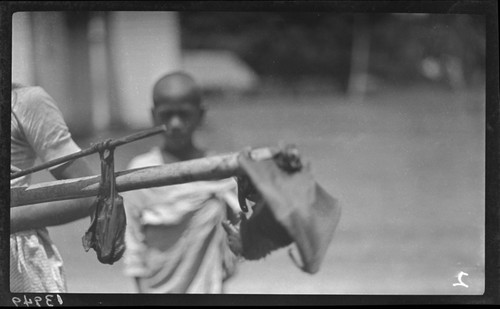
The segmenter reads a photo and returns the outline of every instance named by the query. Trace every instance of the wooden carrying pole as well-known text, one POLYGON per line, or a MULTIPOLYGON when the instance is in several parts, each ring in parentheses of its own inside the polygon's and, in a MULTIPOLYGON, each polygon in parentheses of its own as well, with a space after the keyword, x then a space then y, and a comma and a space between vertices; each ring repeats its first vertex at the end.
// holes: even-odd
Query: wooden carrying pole
MULTIPOLYGON (((238 163, 238 152, 220 155, 162 165, 123 171, 115 173, 117 192, 122 192, 145 188, 178 184, 196 181, 215 180, 241 175, 242 171, 238 163)), ((19 187, 11 187, 10 207, 53 201, 96 196, 99 189, 100 175, 55 181, 19 187)), ((259 148, 251 151, 251 157, 256 160, 271 159, 279 150, 271 148, 259 148)))
POLYGON ((50 167, 83 157, 88 155, 96 153, 100 151, 102 147, 113 149, 117 147, 137 140, 157 134, 162 132, 166 130, 165 125, 160 126, 145 130, 125 137, 114 140, 109 140, 103 143, 98 143, 93 146, 75 153, 61 157, 28 169, 16 172, 11 174, 10 178, 11 180, 20 177, 39 171, 46 169, 50 167))

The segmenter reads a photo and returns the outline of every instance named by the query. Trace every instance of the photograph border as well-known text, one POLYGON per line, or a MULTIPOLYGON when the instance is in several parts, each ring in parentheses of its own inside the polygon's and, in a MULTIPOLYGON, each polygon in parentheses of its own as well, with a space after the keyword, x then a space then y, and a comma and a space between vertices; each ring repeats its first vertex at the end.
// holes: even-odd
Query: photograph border
MULTIPOLYGON (((151 294, 90 294, 68 293, 61 294, 65 306, 112 306, 206 305, 343 305, 470 304, 500 304, 500 271, 499 194, 500 190, 499 159, 499 99, 498 2, 493 0, 459 1, 436 1, 139 1, 4 1, 0 3, 0 69, 1 73, 0 98, 0 160, 1 180, 0 191, 0 306, 12 306, 11 298, 24 295, 45 297, 49 294, 31 293, 9 293, 9 214, 10 194, 7 190, 8 184, 8 167, 6 162, 10 162, 10 140, 8 136, 10 119, 11 57, 12 27, 12 14, 21 11, 179 11, 187 10, 208 11, 328 11, 343 13, 425 13, 448 14, 475 14, 485 16, 486 24, 486 141, 485 154, 486 158, 485 173, 486 181, 485 208, 485 291, 483 295, 326 295, 319 294, 309 295, 280 295, 230 294, 226 295, 174 294, 163 295, 151 294)), ((60 305, 54 299, 54 306, 60 305)))

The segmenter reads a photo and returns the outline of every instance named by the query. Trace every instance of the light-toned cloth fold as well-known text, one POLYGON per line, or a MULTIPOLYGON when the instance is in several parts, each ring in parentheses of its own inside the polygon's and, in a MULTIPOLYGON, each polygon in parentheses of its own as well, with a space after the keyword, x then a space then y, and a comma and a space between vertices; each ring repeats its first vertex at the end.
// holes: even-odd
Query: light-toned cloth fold
MULTIPOLYGON (((226 205, 237 208, 236 183, 232 178, 218 181, 200 181, 170 186, 142 189, 123 193, 125 208, 127 212, 127 224, 125 262, 125 275, 138 278, 141 292, 150 293, 221 293, 223 289, 223 281, 234 272, 236 257, 229 249, 226 234, 221 224, 226 216, 226 205)), ((154 148, 149 152, 134 158, 129 165, 128 169, 164 164, 163 156, 159 148, 154 148)))

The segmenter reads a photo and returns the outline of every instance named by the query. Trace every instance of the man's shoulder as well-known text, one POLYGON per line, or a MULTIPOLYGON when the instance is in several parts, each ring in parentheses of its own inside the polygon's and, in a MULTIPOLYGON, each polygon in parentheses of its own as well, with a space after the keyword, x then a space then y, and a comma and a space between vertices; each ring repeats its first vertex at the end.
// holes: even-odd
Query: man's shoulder
POLYGON ((132 158, 132 159, 128 165, 128 169, 146 167, 151 166, 158 165, 162 164, 161 157, 161 153, 160 153, 158 148, 156 147, 152 147, 148 152, 140 154, 132 158))
POLYGON ((26 86, 14 90, 13 95, 16 95, 12 101, 12 110, 18 110, 22 111, 31 110, 38 112, 45 109, 50 106, 57 109, 57 107, 53 101, 52 97, 40 86, 26 86))
POLYGON ((46 96, 49 94, 42 87, 38 86, 24 86, 26 87, 21 87, 14 90, 17 95, 22 97, 25 98, 34 98, 42 96, 46 96))

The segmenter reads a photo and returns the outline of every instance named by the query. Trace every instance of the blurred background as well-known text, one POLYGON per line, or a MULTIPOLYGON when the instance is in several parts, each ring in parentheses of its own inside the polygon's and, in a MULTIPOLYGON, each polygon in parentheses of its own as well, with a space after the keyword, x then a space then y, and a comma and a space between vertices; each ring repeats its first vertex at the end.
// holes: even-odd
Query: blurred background
MULTIPOLYGON (((82 148, 109 137, 119 137, 150 127, 151 87, 158 77, 170 71, 182 69, 191 73, 203 88, 208 109, 207 118, 197 136, 200 144, 220 152, 237 151, 245 147, 273 146, 282 141, 296 144, 305 159, 311 162, 315 178, 344 205, 342 218, 320 272, 314 275, 303 274, 290 260, 285 249, 277 251, 263 260, 241 263, 238 272, 227 284, 226 293, 277 294, 482 294, 484 289, 485 191, 485 21, 482 15, 452 14, 377 14, 314 12, 235 12, 48 11, 13 13, 12 41, 12 82, 43 86, 56 100, 75 139, 82 148), (464 285, 456 285, 461 272, 467 273, 462 278, 464 285)), ((81 237, 90 223, 87 219, 51 229, 50 233, 65 260, 69 293, 135 293, 132 281, 124 276, 121 261, 112 266, 100 264, 93 253, 82 250, 81 237)), ((115 152, 117 170, 124 170, 130 159, 159 142, 157 136, 120 147, 115 152)), ((53 180, 47 172, 39 172, 32 179, 39 182, 53 180)), ((89 158, 99 168, 97 155, 89 158)))

